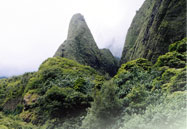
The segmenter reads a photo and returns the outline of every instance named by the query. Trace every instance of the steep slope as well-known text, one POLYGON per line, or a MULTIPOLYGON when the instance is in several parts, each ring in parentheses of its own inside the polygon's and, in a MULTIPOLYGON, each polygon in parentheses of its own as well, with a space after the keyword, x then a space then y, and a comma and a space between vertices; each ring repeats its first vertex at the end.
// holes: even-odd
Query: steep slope
MULTIPOLYGON (((94 69, 88 66, 84 66, 80 64, 75 61, 64 58, 58 57, 48 59, 42 63, 38 71, 34 73, 27 73, 23 75, 5 79, 0 79, 0 117, 1 115, 1 111, 7 114, 19 115, 25 122, 31 122, 39 126, 44 124, 48 120, 54 118, 58 119, 60 124, 71 118, 74 119, 78 118, 84 114, 92 101, 93 100, 91 94, 92 88, 94 88, 96 84, 98 85, 100 84, 100 80, 104 80, 104 77, 99 75, 94 69)), ((2 122, 0 118, 0 126, 2 122)))
POLYGON ((102 65, 104 65, 102 67, 106 69, 108 72, 109 73, 113 74, 111 75, 115 75, 115 74, 119 65, 119 61, 114 57, 109 49, 100 49, 102 61, 102 65))
POLYGON ((187 89, 186 80, 186 73, 185 58, 186 56, 185 47, 187 44, 187 38, 184 39, 169 46, 169 52, 159 57, 154 65, 149 61, 147 59, 141 58, 127 62, 121 66, 117 73, 111 81, 103 84, 101 90, 97 91, 90 109, 88 109, 88 114, 83 121, 82 128, 80 129, 185 129, 186 125, 186 87, 187 89), (118 119, 120 115, 121 119, 118 119))
MULTIPOLYGON (((114 75, 115 74, 117 69, 117 65, 115 61, 111 62, 111 60, 104 60, 109 57, 105 57, 97 46, 91 33, 88 27, 84 18, 81 14, 75 14, 72 18, 70 22, 69 27, 67 39, 58 49, 54 56, 54 57, 59 56, 67 58, 72 59, 82 64, 87 65, 88 65, 101 71, 102 72, 106 72, 110 74, 110 75, 114 75), (108 67, 112 65, 112 69, 108 67)), ((114 58, 112 54, 110 54, 106 56, 110 56, 109 58, 114 58)))
POLYGON ((121 60, 121 64, 131 60, 143 57, 153 62, 154 63, 158 57, 160 55, 161 55, 165 54, 168 50, 168 46, 172 43, 176 41, 178 41, 182 39, 186 36, 186 14, 186 1, 184 0, 146 0, 143 5, 137 13, 133 20, 133 21, 128 31, 123 51, 121 60))

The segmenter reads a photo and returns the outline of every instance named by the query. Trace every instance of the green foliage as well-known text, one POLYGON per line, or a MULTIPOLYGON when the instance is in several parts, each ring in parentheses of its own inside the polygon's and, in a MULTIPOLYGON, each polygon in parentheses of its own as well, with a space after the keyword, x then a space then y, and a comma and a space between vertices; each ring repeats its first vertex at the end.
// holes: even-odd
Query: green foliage
POLYGON ((131 91, 127 94, 123 100, 125 101, 123 102, 125 107, 126 107, 126 111, 131 112, 131 111, 135 112, 139 112, 143 110, 145 110, 146 106, 149 104, 148 97, 149 93, 144 86, 135 86, 137 87, 133 87, 131 91))
POLYGON ((43 129, 49 128, 50 129, 56 128, 69 129, 112 129, 123 128, 127 129, 142 128, 148 129, 150 128, 157 129, 156 125, 160 122, 159 129, 171 129, 178 128, 180 124, 183 124, 184 113, 186 109, 184 102, 185 90, 187 89, 185 60, 184 43, 186 43, 186 38, 184 40, 171 45, 170 52, 159 57, 155 65, 147 60, 142 58, 128 62, 122 65, 115 77, 110 80, 106 81, 106 77, 99 74, 93 69, 87 66, 84 66, 74 61, 58 57, 46 59, 40 67, 38 72, 25 74, 22 76, 15 77, 0 80, 0 110, 7 114, 5 115, 0 112, 0 128, 24 128, 32 129, 30 128, 37 128, 31 124, 23 125, 22 119, 28 123, 32 123, 43 129), (179 119, 175 123, 175 119, 179 119))
MULTIPOLYGON (((124 64, 119 68, 118 72, 114 77, 115 83, 121 87, 123 87, 120 85, 125 85, 125 83, 129 83, 127 87, 126 85, 127 92, 131 86, 129 85, 135 85, 132 83, 136 82, 140 82, 137 80, 139 80, 143 77, 142 75, 138 76, 137 74, 142 74, 146 73, 147 70, 151 68, 152 64, 152 63, 145 59, 142 58, 128 62, 124 64), (129 81, 133 79, 135 81, 129 81)), ((151 76, 152 78, 152 75, 151 76)))
POLYGON ((78 63, 74 61, 59 57, 54 57, 56 58, 49 58, 48 60, 44 61, 42 65, 40 66, 39 70, 35 76, 36 77, 31 78, 25 90, 25 93, 32 89, 38 89, 38 93, 43 94, 54 85, 56 85, 60 87, 72 87, 77 88, 79 87, 74 87, 77 80, 77 79, 81 78, 85 80, 85 85, 86 85, 90 88, 94 85, 90 84, 92 83, 92 80, 94 80, 96 75, 98 75, 98 74, 95 70, 90 67, 81 65, 78 63))
POLYGON ((185 129, 186 125, 186 100, 185 102, 186 97, 186 93, 184 92, 177 92, 173 94, 166 97, 164 96, 156 101, 158 102, 154 104, 148 106, 146 110, 143 114, 135 114, 135 113, 130 115, 128 114, 124 114, 123 121, 123 127, 119 128, 122 129, 185 129))
POLYGON ((90 106, 90 102, 93 101, 91 94, 92 89, 97 82, 105 80, 105 78, 97 73, 95 70, 90 67, 81 65, 74 61, 59 57, 50 58, 43 63, 40 67, 38 72, 29 74, 24 74, 23 76, 15 77, 8 79, 0 79, 0 97, 3 99, 0 99, 0 109, 9 114, 13 114, 15 115, 20 114, 20 117, 24 119, 24 121, 31 122, 35 124, 42 124, 46 121, 53 118, 58 119, 59 123, 63 123, 68 118, 75 117, 79 117, 80 114, 86 111, 86 108, 90 106), (21 103, 24 102, 24 105, 21 103))
POLYGON ((182 40, 174 43, 169 46, 169 50, 170 52, 175 51, 179 52, 180 53, 186 52, 187 38, 185 38, 182 40))
POLYGON ((29 123, 23 122, 19 117, 15 116, 5 116, 4 114, 0 113, 0 128, 3 129, 39 129, 39 128, 29 123))
POLYGON ((1 86, 0 94, 5 97, 7 98, 5 99, 16 98, 20 96, 22 96, 23 91, 27 84, 29 79, 33 76, 33 73, 27 73, 21 76, 14 77, 6 79, 1 79, 0 82, 0 88, 1 86))
POLYGON ((157 85, 159 85, 160 89, 162 89, 164 93, 165 92, 171 93, 177 91, 182 91, 186 90, 187 86, 186 85, 186 67, 181 69, 170 68, 166 67, 162 67, 158 70, 162 70, 162 74, 153 80, 153 86, 154 84, 153 88, 154 87, 153 89, 157 88, 155 87, 157 86, 158 89, 158 87, 157 85))
POLYGON ((165 71, 162 75, 161 80, 165 83, 170 82, 170 79, 177 74, 180 70, 178 70, 174 68, 169 68, 166 70, 165 71))
MULTIPOLYGON (((116 83, 119 88, 117 93, 118 93, 120 98, 123 100, 123 104, 125 112, 132 113, 140 113, 144 111, 148 105, 152 103, 158 99, 161 95, 161 91, 156 89, 153 89, 155 86, 153 79, 159 76, 160 76, 160 72, 155 70, 147 71, 141 69, 137 69, 137 68, 130 72, 119 73, 121 74, 119 75, 118 75, 114 78, 114 82, 116 83)), ((161 85, 157 86, 158 87, 162 86, 161 85)))
POLYGON ((82 125, 81 129, 102 129, 107 128, 113 125, 114 124, 116 119, 119 115, 122 107, 121 102, 120 98, 119 100, 117 93, 116 95, 117 87, 111 82, 106 82, 102 87, 100 91, 96 89, 94 95, 94 102, 93 102, 91 107, 88 111, 88 113, 86 117, 83 121, 83 125, 82 125))
POLYGON ((146 59, 142 58, 139 58, 139 59, 128 62, 122 65, 118 72, 118 74, 123 71, 125 70, 130 71, 135 68, 140 68, 144 70, 148 70, 152 65, 152 63, 146 59))
POLYGON ((74 89, 81 92, 86 93, 85 87, 86 83, 86 82, 83 78, 79 78, 75 81, 74 85, 74 89))
MULTIPOLYGON (((91 92, 94 86, 96 78, 103 78, 95 70, 87 66, 80 65, 80 64, 74 61, 59 57, 51 58, 43 62, 40 67, 38 72, 30 79, 24 91, 24 100, 28 100, 25 106, 27 111, 32 112, 35 110, 34 120, 29 120, 37 124, 41 124, 47 120, 51 118, 60 118, 58 119, 64 118, 67 116, 72 116, 75 114, 79 114, 85 111, 86 108, 90 106, 90 102, 92 101, 91 92), (35 99, 34 95, 36 95, 37 99, 35 99), (36 120, 40 119, 40 121, 36 120)), ((30 119, 24 114, 25 119, 30 119)))
POLYGON ((185 91, 187 88, 187 81, 186 80, 187 76, 186 71, 186 67, 182 69, 175 75, 177 76, 173 76, 171 79, 171 84, 169 88, 170 93, 171 92, 180 91, 185 91))
POLYGON ((105 78, 102 76, 96 76, 95 81, 94 79, 95 88, 100 89, 101 89, 102 86, 105 81, 105 78))
POLYGON ((121 98, 125 97, 134 87, 144 86, 147 90, 151 90, 153 87, 152 83, 153 79, 159 75, 160 75, 160 72, 158 71, 153 70, 151 71, 147 71, 143 70, 140 68, 136 68, 134 69, 130 72, 126 72, 122 73, 122 72, 118 74, 113 78, 115 83, 119 86, 120 89, 119 92, 121 98))
POLYGON ((30 78, 32 78, 32 77, 34 73, 25 73, 25 74, 21 76, 13 77, 5 79, 1 79, 0 82, 0 98, 1 96, 0 102, 0 106, 1 110, 2 110, 7 113, 17 114, 21 112, 17 110, 21 110, 22 109, 18 109, 19 105, 21 101, 21 98, 23 94, 23 92, 30 78))
POLYGON ((43 80, 52 80, 62 76, 62 72, 60 68, 58 67, 46 67, 41 70, 40 71, 42 81, 43 80))
POLYGON ((20 114, 23 110, 24 106, 22 104, 18 104, 15 110, 14 111, 14 115, 20 114))
POLYGON ((91 97, 88 96, 80 92, 78 92, 71 88, 61 88, 57 86, 53 86, 52 88, 48 90, 44 96, 38 101, 39 109, 40 115, 43 111, 44 112, 43 114, 47 113, 49 116, 45 116, 43 117, 59 118, 63 118, 68 115, 71 115, 80 114, 76 111, 83 110, 89 106, 90 105, 91 97))
POLYGON ((171 52, 169 52, 164 55, 160 56, 154 66, 157 67, 167 66, 171 68, 181 68, 185 67, 185 63, 186 59, 185 55, 179 53, 175 51, 171 52))
MULTIPOLYGON (((179 0, 175 1, 167 0, 162 1, 154 0, 146 0, 136 14, 128 31, 122 55, 121 62, 121 63, 125 63, 132 60, 139 58, 145 58, 151 60, 154 64, 159 56, 168 52, 168 48, 170 44, 176 41, 178 41, 186 37, 186 1, 184 0, 179 0)), ((185 51, 186 45, 183 45, 180 50, 185 51)))

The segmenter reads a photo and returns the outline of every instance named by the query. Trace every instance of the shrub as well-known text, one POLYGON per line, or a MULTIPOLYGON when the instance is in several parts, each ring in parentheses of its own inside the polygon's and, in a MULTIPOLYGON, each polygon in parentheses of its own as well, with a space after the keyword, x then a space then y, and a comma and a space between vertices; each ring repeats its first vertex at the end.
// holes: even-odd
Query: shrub
POLYGON ((20 114, 23 110, 24 106, 22 104, 18 104, 16 108, 17 109, 15 109, 13 114, 15 115, 20 114))
POLYGON ((179 53, 175 51, 173 52, 169 52, 164 55, 160 56, 157 60, 157 61, 154 66, 157 67, 167 66, 171 68, 184 68, 185 66, 185 62, 186 58, 185 60, 186 57, 182 54, 179 53))
POLYGON ((86 82, 83 78, 79 78, 75 81, 74 85, 74 89, 80 92, 86 93, 86 82))
POLYGON ((116 118, 119 116, 121 109, 121 101, 116 93, 117 89, 116 89, 117 87, 111 82, 106 82, 102 87, 100 91, 97 89, 95 89, 94 100, 91 107, 88 111, 88 113, 86 117, 83 121, 83 124, 81 129, 102 129, 107 128, 111 126, 115 123, 116 118))
POLYGON ((123 127, 119 128, 122 129, 185 129, 186 125, 186 100, 185 102, 186 97, 186 93, 184 92, 175 92, 175 93, 166 97, 164 96, 157 100, 155 104, 149 105, 146 110, 143 114, 137 114, 135 113, 130 115, 128 114, 124 114, 123 120, 123 127))
POLYGON ((132 61, 126 62, 128 63, 122 64, 122 65, 118 71, 117 75, 118 74, 122 73, 120 72, 130 71, 134 69, 134 68, 138 68, 144 70, 148 70, 152 65, 152 63, 146 59, 142 58, 137 59, 132 61))
POLYGON ((180 70, 176 75, 171 78, 171 84, 169 88, 170 93, 171 92, 180 91, 185 91, 187 88, 187 81, 186 80, 187 76, 186 72, 186 68, 184 68, 180 70))
POLYGON ((39 129, 39 127, 37 127, 29 123, 24 122, 19 118, 17 116, 13 116, 9 115, 10 116, 5 116, 4 114, 0 113, 0 128, 3 129, 39 129))
POLYGON ((145 109, 148 104, 149 104, 148 101, 145 101, 148 99, 148 95, 149 93, 144 86, 135 86, 137 87, 133 87, 131 91, 123 98, 124 102, 123 101, 125 108, 126 106, 126 111, 129 112, 134 111, 132 112, 141 113, 139 112, 145 110, 145 109))
POLYGON ((39 100, 38 103, 41 109, 41 110, 39 111, 44 112, 42 111, 47 112, 49 113, 50 117, 60 117, 58 118, 64 117, 68 114, 72 115, 74 115, 72 114, 76 112, 74 111, 83 110, 89 106, 90 105, 89 103, 91 100, 92 99, 88 96, 74 90, 75 89, 69 88, 62 88, 55 86, 52 87, 52 88, 48 90, 43 98, 40 98, 43 100, 39 100))
POLYGON ((169 50, 170 52, 175 51, 179 52, 180 53, 186 52, 187 38, 185 38, 182 40, 174 43, 169 46, 169 50))
POLYGON ((166 70, 162 75, 161 79, 163 82, 164 83, 170 82, 170 79, 177 74, 180 70, 178 70, 174 68, 170 68, 166 70))
POLYGON ((47 80, 52 80, 62 76, 62 72, 60 68, 58 67, 52 66, 54 67, 46 67, 40 70, 41 78, 41 79, 46 81, 47 80))

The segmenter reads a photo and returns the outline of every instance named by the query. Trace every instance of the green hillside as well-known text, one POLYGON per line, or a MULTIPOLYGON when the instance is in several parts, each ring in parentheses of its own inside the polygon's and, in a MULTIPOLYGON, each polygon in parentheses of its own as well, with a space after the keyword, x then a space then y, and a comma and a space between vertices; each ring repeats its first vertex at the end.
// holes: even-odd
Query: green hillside
POLYGON ((123 64, 116 75, 112 78, 105 77, 89 66, 84 66, 74 61, 65 58, 57 57, 50 58, 43 62, 37 72, 33 73, 27 73, 23 75, 0 80, 0 107, 1 111, 0 116, 0 127, 4 129, 14 128, 33 129, 37 128, 50 129, 56 128, 65 129, 114 129, 118 128, 125 129, 149 129, 152 127, 156 129, 175 129, 182 126, 185 127, 186 113, 186 68, 185 64, 186 52, 183 48, 186 44, 186 38, 169 46, 169 52, 160 56, 155 64, 153 64, 146 59, 141 58, 123 64))
POLYGON ((69 27, 67 40, 60 46, 53 57, 46 60, 40 65, 38 71, 24 74, 23 75, 0 79, 0 129, 186 129, 187 125, 187 109, 186 105, 187 85, 186 63, 187 55, 186 49, 187 41, 185 29, 186 29, 186 9, 184 0, 145 0, 144 4, 137 13, 129 29, 119 67, 119 59, 115 58, 108 49, 99 49, 85 21, 84 17, 80 14, 75 14, 72 18, 69 27))

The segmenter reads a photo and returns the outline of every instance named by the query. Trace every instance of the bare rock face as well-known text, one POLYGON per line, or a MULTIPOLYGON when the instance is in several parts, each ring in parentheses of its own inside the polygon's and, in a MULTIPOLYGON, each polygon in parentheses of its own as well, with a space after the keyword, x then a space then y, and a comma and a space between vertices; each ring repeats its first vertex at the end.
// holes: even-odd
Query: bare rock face
MULTIPOLYGON (((106 59, 103 55, 101 51, 99 49, 88 27, 84 18, 81 14, 75 14, 72 18, 70 22, 69 27, 68 33, 67 40, 65 40, 63 44, 59 47, 54 56, 54 57, 59 56, 74 60, 84 65, 87 65, 92 67, 104 73, 108 73, 112 76, 116 73, 117 69, 117 63, 113 61, 111 65, 111 62, 104 60, 106 59), (109 69, 107 68, 112 65, 113 63, 115 67, 111 70, 111 68, 109 69), (107 65, 108 67, 104 67, 107 65)), ((110 54, 111 58, 114 58, 112 54, 110 54)))
POLYGON ((145 58, 153 62, 154 63, 160 55, 162 55, 168 52, 168 48, 170 44, 176 41, 179 41, 186 37, 186 0, 145 0, 144 4, 142 6, 135 16, 128 31, 120 63, 125 63, 131 60, 139 58, 145 58))

